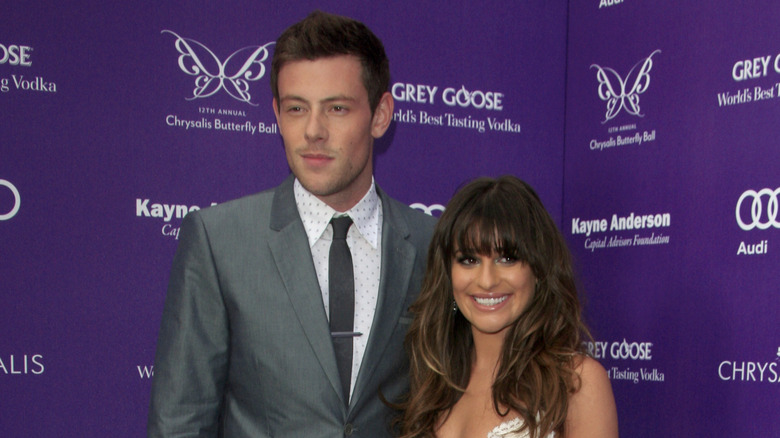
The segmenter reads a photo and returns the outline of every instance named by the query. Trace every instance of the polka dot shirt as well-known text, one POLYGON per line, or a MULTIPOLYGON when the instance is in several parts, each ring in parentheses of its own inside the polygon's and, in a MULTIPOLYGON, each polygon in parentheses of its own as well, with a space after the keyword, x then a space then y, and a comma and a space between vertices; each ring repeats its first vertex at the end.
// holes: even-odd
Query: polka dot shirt
MULTIPOLYGON (((354 221, 347 234, 347 243, 350 249, 353 263, 355 294, 354 330, 363 334, 354 338, 351 390, 353 390, 367 344, 376 309, 381 267, 381 248, 382 206, 373 181, 372 185, 364 197, 351 209, 346 212, 354 221)), ((321 291, 325 314, 329 315, 328 257, 333 233, 330 221, 334 215, 342 215, 309 192, 296 179, 294 185, 295 201, 307 235, 321 291)))

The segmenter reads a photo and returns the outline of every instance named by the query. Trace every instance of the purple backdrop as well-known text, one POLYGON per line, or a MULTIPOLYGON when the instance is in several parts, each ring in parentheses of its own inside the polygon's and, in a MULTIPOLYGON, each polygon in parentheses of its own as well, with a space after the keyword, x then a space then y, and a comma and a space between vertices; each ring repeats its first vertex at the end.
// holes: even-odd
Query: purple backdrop
POLYGON ((426 5, 410 2, 385 6, 336 2, 177 2, 65 4, 52 1, 12 5, 0 14, 1 141, 0 146, 0 285, 0 361, 0 429, 11 436, 144 436, 155 342, 177 233, 183 211, 221 202, 277 185, 288 172, 272 110, 267 71, 273 42, 283 29, 316 8, 353 16, 367 23, 385 42, 391 64, 397 123, 376 146, 376 180, 397 198, 437 214, 460 183, 479 175, 520 174, 536 185, 558 218, 562 210, 566 2, 535 1, 509 10, 501 3, 426 5), (246 61, 254 61, 245 82, 205 83, 222 69, 227 76, 238 76, 246 61), (192 74, 196 65, 205 75, 199 80, 192 74))
POLYGON ((565 176, 563 227, 578 261, 583 284, 589 296, 588 314, 594 328, 594 350, 610 372, 617 401, 623 437, 686 436, 779 436, 780 340, 778 336, 778 232, 777 209, 780 163, 777 145, 780 84, 779 3, 764 0, 745 4, 723 1, 705 6, 697 2, 595 1, 569 3, 565 176), (621 228, 619 218, 638 218, 621 228))
POLYGON ((182 213, 275 186, 288 172, 271 107, 267 70, 274 41, 282 30, 315 8, 352 16, 367 23, 384 40, 391 64, 396 123, 376 146, 376 179, 393 196, 436 214, 462 182, 481 175, 516 174, 535 186, 570 242, 588 299, 587 316, 594 330, 593 352, 609 370, 618 404, 621 436, 777 436, 779 365, 777 328, 778 205, 777 100, 780 90, 779 6, 766 0, 747 5, 612 0, 500 2, 430 4, 406 1, 389 5, 334 1, 244 2, 142 2, 124 3, 32 1, 5 7, 0 15, 0 339, 0 426, 3 436, 143 436, 157 330, 182 213), (245 82, 205 83, 222 68, 227 76, 237 75, 245 61, 254 61, 245 82), (195 65, 205 73, 201 80, 192 74, 195 65))

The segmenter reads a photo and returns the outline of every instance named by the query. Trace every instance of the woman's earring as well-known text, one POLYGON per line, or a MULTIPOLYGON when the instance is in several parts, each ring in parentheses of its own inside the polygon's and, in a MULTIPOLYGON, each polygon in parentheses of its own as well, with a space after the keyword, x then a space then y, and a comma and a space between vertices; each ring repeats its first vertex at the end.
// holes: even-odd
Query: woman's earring
POLYGON ((452 305, 452 309, 453 313, 454 313, 458 311, 458 307, 456 302, 453 298, 452 305))

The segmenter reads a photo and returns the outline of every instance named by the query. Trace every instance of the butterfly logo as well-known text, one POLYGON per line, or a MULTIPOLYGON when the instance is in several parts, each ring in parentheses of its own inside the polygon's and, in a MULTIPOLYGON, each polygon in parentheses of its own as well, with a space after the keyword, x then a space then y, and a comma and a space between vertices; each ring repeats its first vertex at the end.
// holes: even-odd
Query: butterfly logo
POLYGON ((261 46, 248 46, 235 51, 223 62, 209 49, 201 43, 192 39, 182 37, 170 30, 162 30, 162 34, 170 34, 176 37, 175 47, 179 54, 178 65, 184 73, 195 77, 195 86, 192 97, 186 99, 191 100, 209 97, 224 89, 232 98, 255 106, 259 104, 251 102, 250 83, 258 80, 265 75, 266 68, 263 62, 269 58, 269 46, 274 45, 274 41, 261 46))
POLYGON ((425 213, 431 216, 439 217, 433 213, 439 212, 439 216, 444 212, 445 208, 442 204, 433 204, 429 206, 421 203, 414 203, 409 205, 411 206, 409 207, 420 210, 425 213))
POLYGON ((600 99, 607 102, 607 108, 604 123, 614 118, 624 109, 631 115, 643 117, 639 104, 639 95, 645 92, 650 84, 650 77, 649 73, 653 65, 652 57, 662 51, 659 49, 654 51, 647 57, 641 60, 634 65, 623 80, 614 69, 593 64, 589 67, 597 69, 597 79, 599 83, 598 92, 600 99), (636 71, 635 77, 631 75, 636 71), (630 84, 630 88, 626 87, 630 84))

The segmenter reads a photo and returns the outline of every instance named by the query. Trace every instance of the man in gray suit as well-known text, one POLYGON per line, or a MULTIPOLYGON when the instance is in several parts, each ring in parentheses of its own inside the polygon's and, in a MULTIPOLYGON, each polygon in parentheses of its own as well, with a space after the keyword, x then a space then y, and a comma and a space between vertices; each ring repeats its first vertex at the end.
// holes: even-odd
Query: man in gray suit
POLYGON ((189 214, 182 223, 179 248, 174 259, 158 342, 148 426, 149 437, 391 437, 388 425, 393 412, 381 399, 396 401, 407 391, 407 360, 402 344, 410 319, 408 309, 418 293, 434 219, 388 197, 372 180, 373 140, 382 136, 392 120, 394 102, 388 91, 390 67, 380 40, 361 23, 342 17, 316 12, 283 32, 276 44, 271 75, 274 108, 292 175, 274 189, 189 214), (346 237, 354 271, 354 329, 350 332, 352 357, 345 378, 337 362, 329 319, 336 307, 329 300, 329 285, 342 281, 329 275, 329 248, 334 235, 330 220, 345 213, 352 219, 346 237))

